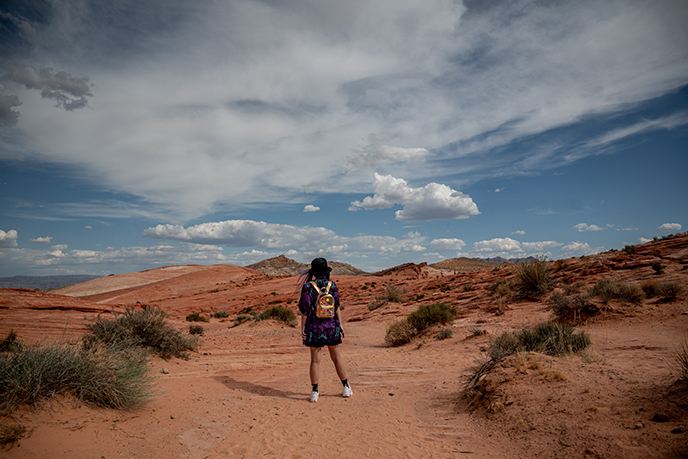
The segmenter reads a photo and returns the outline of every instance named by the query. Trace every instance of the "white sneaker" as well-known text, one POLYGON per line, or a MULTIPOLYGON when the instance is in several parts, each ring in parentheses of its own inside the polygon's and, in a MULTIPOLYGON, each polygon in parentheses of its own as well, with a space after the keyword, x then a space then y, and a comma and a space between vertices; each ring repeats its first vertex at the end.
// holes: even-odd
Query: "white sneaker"
POLYGON ((317 391, 312 391, 310 395, 309 401, 314 403, 318 401, 319 396, 319 392, 317 391))
POLYGON ((353 393, 352 389, 348 385, 343 387, 343 397, 346 398, 351 397, 353 393))

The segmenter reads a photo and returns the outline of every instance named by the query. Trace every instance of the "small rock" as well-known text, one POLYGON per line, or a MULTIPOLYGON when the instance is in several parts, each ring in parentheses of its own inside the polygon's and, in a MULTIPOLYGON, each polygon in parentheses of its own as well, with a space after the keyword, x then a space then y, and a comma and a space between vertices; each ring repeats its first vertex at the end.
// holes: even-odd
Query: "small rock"
POLYGON ((394 393, 389 393, 389 396, 394 396, 394 393))
POLYGON ((642 429, 644 426, 644 424, 639 422, 640 423, 635 424, 634 428, 637 429, 642 429))
POLYGON ((667 422, 669 419, 668 415, 661 413, 657 413, 653 416, 652 421, 655 422, 667 422))
POLYGON ((684 426, 679 426, 670 431, 672 432, 670 433, 678 434, 687 432, 686 431, 686 427, 684 426))
POLYGON ((173 415, 170 415, 170 419, 175 419, 173 415))
POLYGON ((164 367, 163 366, 161 372, 164 374, 169 374, 169 370, 164 367))

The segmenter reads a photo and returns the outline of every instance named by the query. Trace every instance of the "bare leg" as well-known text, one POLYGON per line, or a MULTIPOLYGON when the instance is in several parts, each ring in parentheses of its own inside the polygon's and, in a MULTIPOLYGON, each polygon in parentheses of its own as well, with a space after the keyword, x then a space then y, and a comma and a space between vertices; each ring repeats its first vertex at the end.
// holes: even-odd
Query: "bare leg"
POLYGON ((319 370, 322 354, 322 348, 311 347, 310 350, 311 354, 310 371, 310 376, 311 384, 319 384, 319 370))
POLYGON ((335 366, 335 368, 340 379, 343 381, 347 379, 347 375, 343 360, 340 353, 339 349, 337 345, 333 346, 328 346, 329 353, 332 360, 335 366))

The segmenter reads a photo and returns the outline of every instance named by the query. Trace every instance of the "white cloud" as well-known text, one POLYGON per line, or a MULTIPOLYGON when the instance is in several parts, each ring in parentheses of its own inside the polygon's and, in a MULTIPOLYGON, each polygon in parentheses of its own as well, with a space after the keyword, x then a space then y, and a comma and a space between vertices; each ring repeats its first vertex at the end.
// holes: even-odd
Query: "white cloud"
POLYGON ((52 242, 53 237, 49 236, 47 237, 39 237, 35 239, 31 239, 31 242, 39 243, 44 244, 48 244, 52 242))
POLYGON ((475 242, 473 246, 473 252, 482 253, 516 253, 522 251, 520 242, 507 237, 508 238, 494 238, 490 240, 486 240, 475 242))
POLYGON ((403 209, 395 212, 396 219, 402 221, 420 221, 440 219, 464 219, 480 213, 477 206, 469 196, 444 185, 436 183, 431 183, 421 188, 411 188, 405 180, 396 178, 390 175, 382 175, 375 173, 373 187, 375 193, 373 197, 368 196, 361 201, 353 201, 349 210, 356 210, 360 208, 368 210, 390 208, 397 204, 403 205, 403 209))
POLYGON ((591 231, 601 231, 609 228, 613 226, 614 225, 607 224, 606 226, 602 227, 592 224, 594 225, 589 225, 586 223, 580 223, 576 225, 574 225, 573 229, 577 230, 578 232, 591 231))
POLYGON ((576 241, 562 247, 560 250, 561 254, 567 257, 588 255, 598 253, 603 250, 600 248, 591 248, 588 243, 584 243, 576 241))
POLYGON ((455 250, 461 250, 466 244, 463 240, 454 238, 443 238, 441 239, 437 239, 430 241, 428 245, 434 250, 440 251, 455 250))
POLYGON ((423 246, 424 238, 416 233, 410 233, 402 239, 386 236, 372 236, 366 235, 351 237, 338 236, 334 231, 321 227, 303 227, 246 220, 229 220, 229 221, 205 223, 186 228, 180 225, 159 225, 144 230, 143 236, 153 238, 200 244, 219 244, 231 247, 254 247, 261 250, 282 251, 294 250, 306 255, 357 256, 367 253, 373 253, 388 256, 397 256, 404 253, 422 252, 427 249, 423 246))
POLYGON ((88 225, 87 225, 83 228, 88 229, 92 229, 92 226, 88 225))
POLYGON ((431 153, 425 148, 415 148, 393 147, 382 144, 378 138, 374 135, 368 136, 368 144, 360 149, 355 150, 355 155, 346 157, 344 161, 347 169, 356 169, 365 166, 375 166, 381 163, 419 161, 424 159, 431 153))
POLYGON ((57 244, 59 245, 54 245, 50 248, 52 248, 52 250, 61 251, 65 250, 69 247, 68 246, 67 244, 57 244))
POLYGON ((512 234, 519 235, 524 235, 527 233, 523 230, 517 230, 513 232, 512 233, 512 234))
POLYGON ((17 240, 18 234, 16 230, 10 230, 6 232, 0 229, 0 248, 8 248, 17 247, 17 240))
MULTIPOLYGON (((5 93, 0 92, 0 123, 12 124, 30 146, 7 141, 0 150, 2 157, 21 153, 31 160, 43 160, 42 152, 50 152, 51 161, 78 166, 83 175, 107 189, 139 197, 143 203, 159 205, 170 221, 198 217, 217 209, 277 202, 294 202, 303 190, 327 186, 329 192, 356 193, 371 168, 417 183, 451 171, 466 180, 531 172, 577 160, 566 144, 545 148, 536 155, 514 152, 496 162, 487 152, 517 140, 601 114, 612 114, 627 107, 672 92, 688 83, 685 28, 688 12, 684 0, 628 1, 623 0, 562 2, 542 7, 528 1, 498 2, 472 7, 449 0, 416 0, 337 3, 303 0, 291 2, 167 2, 169 8, 152 8, 145 2, 130 2, 120 8, 106 8, 95 2, 65 1, 66 14, 12 19, 23 31, 3 45, 20 44, 24 56, 32 55, 32 66, 15 67, 5 93), (89 110, 47 110, 38 90, 68 109, 86 105, 92 80, 97 96, 88 100, 89 110), (99 56, 110 56, 120 64, 115 72, 99 56), (373 131, 377 137, 362 148, 355 147, 373 131), (342 175, 340 165, 348 163, 359 168, 342 175), (21 103, 21 118, 14 110, 21 103)), ((669 117, 618 127, 586 145, 590 150, 639 133, 681 125, 687 116, 681 112, 669 117)))
POLYGON ((316 212, 320 210, 320 207, 319 207, 312 205, 306 205, 303 210, 303 212, 316 212))
POLYGON ((638 239, 638 243, 643 244, 652 241, 652 239, 645 238, 643 237, 639 237, 638 239))
POLYGON ((677 232, 681 230, 683 226, 677 223, 664 223, 657 228, 657 231, 662 232, 677 232))

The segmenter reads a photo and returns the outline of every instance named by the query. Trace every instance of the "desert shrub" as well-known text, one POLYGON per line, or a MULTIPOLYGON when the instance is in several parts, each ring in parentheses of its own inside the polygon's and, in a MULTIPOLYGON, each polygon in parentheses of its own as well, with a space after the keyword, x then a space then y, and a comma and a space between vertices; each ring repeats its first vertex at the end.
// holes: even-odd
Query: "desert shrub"
POLYGON ((537 352, 555 356, 563 355, 568 353, 577 352, 587 347, 591 341, 588 335, 583 332, 576 334, 573 333, 573 328, 570 324, 554 322, 545 322, 537 325, 531 329, 525 328, 516 334, 517 339, 523 347, 523 350, 537 352))
POLYGON ((385 285, 385 295, 386 299, 390 302, 396 302, 401 303, 405 300, 402 297, 402 290, 398 287, 393 285, 385 285))
POLYGON ((200 325, 190 325, 189 328, 189 334, 194 335, 203 335, 204 333, 204 328, 200 325))
POLYGON ((471 283, 467 283, 463 285, 463 288, 464 292, 469 292, 473 290, 474 285, 471 283))
POLYGON ((473 336, 478 336, 489 333, 484 329, 482 329, 478 327, 472 326, 474 327, 470 327, 469 330, 468 330, 472 337, 473 336))
POLYGON ((412 327, 420 332, 436 324, 445 324, 453 321, 456 317, 456 310, 451 306, 444 303, 435 303, 437 304, 426 305, 422 305, 415 311, 409 315, 406 319, 412 327))
POLYGON ((636 285, 602 279, 596 283, 590 291, 590 295, 599 297, 606 305, 609 301, 616 300, 622 302, 634 304, 641 304, 645 297, 645 293, 641 287, 636 285))
POLYGON ((675 346, 672 354, 672 358, 675 370, 676 370, 681 380, 688 381, 688 342, 685 338, 683 342, 675 346))
POLYGON ((262 312, 258 317, 258 320, 262 320, 273 319, 283 322, 292 327, 296 327, 297 325, 296 317, 293 311, 283 307, 276 306, 262 312))
POLYGON ((652 280, 647 280, 642 282, 640 285, 641 288, 645 294, 647 298, 651 298, 655 296, 656 296, 656 289, 659 284, 660 283, 656 280, 650 279, 652 280))
POLYGON ((21 424, 11 424, 7 425, 0 425, 0 447, 4 449, 7 446, 11 447, 25 436, 27 430, 25 426, 21 424))
POLYGON ((661 274, 664 272, 665 266, 658 261, 654 261, 651 265, 652 269, 654 270, 657 275, 661 274))
POLYGON ((510 295, 512 290, 511 285, 506 279, 499 279, 493 283, 490 287, 490 295, 505 296, 510 295))
POLYGON ((192 337, 186 336, 174 329, 166 323, 167 314, 159 308, 146 307, 138 310, 127 308, 124 314, 117 315, 114 319, 104 319, 99 315, 94 322, 86 325, 89 332, 83 338, 83 343, 86 348, 96 347, 100 343, 111 344, 119 344, 123 346, 143 347, 155 352, 163 358, 168 360, 171 356, 188 359, 188 352, 197 349, 198 341, 192 337))
POLYGON ((516 281, 514 287, 518 297, 523 298, 544 294, 552 288, 553 283, 550 278, 549 274, 550 270, 545 260, 540 258, 532 262, 519 265, 516 270, 516 281))
POLYGON ((24 341, 20 340, 14 330, 10 330, 6 338, 0 341, 0 352, 19 352, 26 348, 24 341))
POLYGON ((453 330, 448 328, 443 330, 434 336, 435 339, 439 340, 443 340, 451 338, 453 335, 453 330))
POLYGON ((252 315, 247 313, 242 313, 244 314, 238 314, 235 318, 233 324, 235 326, 237 326, 248 321, 254 320, 256 318, 252 315))
POLYGON ((636 252, 636 246, 632 245, 627 245, 624 247, 624 251, 628 254, 635 254, 636 252))
POLYGON ((384 306, 388 304, 388 300, 384 298, 380 297, 376 297, 375 300, 367 305, 367 306, 370 312, 384 306))
POLYGON ((683 286, 675 282, 664 282, 666 283, 661 283, 656 286, 655 291, 656 295, 662 299, 667 300, 675 300, 682 294, 684 290, 683 286))
POLYGON ((209 322, 209 320, 207 317, 203 316, 196 312, 195 312, 188 314, 186 317, 186 321, 193 322, 209 322))
POLYGON ((228 313, 225 311, 218 311, 213 314, 213 317, 218 318, 226 318, 228 317, 228 313))
POLYGON ((24 404, 36 405, 43 400, 62 394, 69 394, 84 402, 110 408, 125 409, 141 405, 150 397, 150 378, 147 373, 147 352, 141 348, 131 347, 120 342, 101 343, 89 347, 64 343, 30 346, 20 352, 0 355, 0 413, 7 414, 19 405, 24 404))
POLYGON ((467 380, 467 386, 471 386, 477 383, 483 375, 487 374, 499 361, 515 353, 526 351, 542 353, 557 356, 572 352, 579 352, 585 349, 591 342, 590 337, 583 332, 574 334, 572 325, 553 322, 540 323, 532 328, 526 328, 514 333, 504 332, 491 341, 486 360, 477 362, 467 380))
POLYGON ((397 346, 405 344, 409 342, 418 334, 418 330, 413 327, 407 320, 401 320, 392 324, 387 330, 385 337, 385 343, 391 346, 397 346))
POLYGON ((581 319, 595 315, 599 312, 597 307, 587 301, 589 297, 585 295, 574 295, 570 297, 564 295, 556 291, 548 300, 549 305, 553 315, 557 320, 562 321, 576 322, 581 319))

